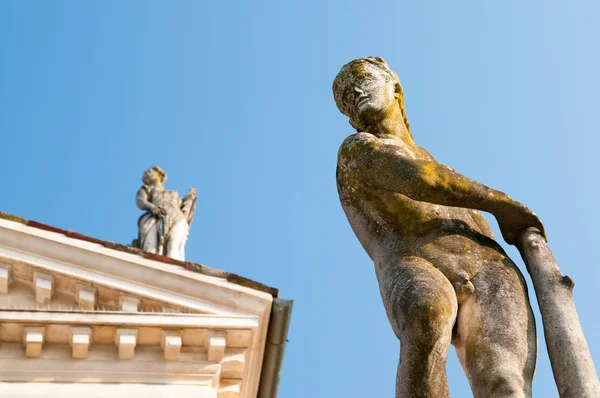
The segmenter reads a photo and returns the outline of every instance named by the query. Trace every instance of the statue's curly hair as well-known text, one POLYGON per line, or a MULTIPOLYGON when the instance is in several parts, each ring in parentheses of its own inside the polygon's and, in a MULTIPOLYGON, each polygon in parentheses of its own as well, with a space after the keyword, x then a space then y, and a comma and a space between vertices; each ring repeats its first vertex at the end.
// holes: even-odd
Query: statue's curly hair
MULTIPOLYGON (((335 101, 338 108, 345 115, 351 117, 349 107, 344 100, 344 93, 347 85, 354 80, 357 66, 361 64, 369 64, 374 66, 380 70, 388 81, 392 82, 400 87, 399 100, 398 100, 402 116, 408 132, 410 133, 410 125, 406 114, 403 91, 397 74, 391 70, 385 60, 379 57, 367 57, 355 59, 343 66, 334 80, 332 87, 335 101)), ((351 123, 358 131, 359 127, 354 125, 351 118, 351 123)))
MULTIPOLYGON (((157 172, 160 175, 162 183, 164 183, 167 179, 167 173, 162 169, 158 166, 155 165, 148 170, 153 170, 157 172)), ((143 182, 143 178, 142 176, 142 180, 143 182)))

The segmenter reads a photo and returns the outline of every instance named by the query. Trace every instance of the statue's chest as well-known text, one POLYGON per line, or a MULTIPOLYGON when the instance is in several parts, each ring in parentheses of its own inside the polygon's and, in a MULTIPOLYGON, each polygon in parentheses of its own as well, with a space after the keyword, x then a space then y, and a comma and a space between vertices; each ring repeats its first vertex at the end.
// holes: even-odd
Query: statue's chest
POLYGON ((168 190, 151 190, 150 193, 151 200, 153 204, 161 206, 168 206, 170 205, 177 206, 179 201, 178 195, 176 191, 168 190))

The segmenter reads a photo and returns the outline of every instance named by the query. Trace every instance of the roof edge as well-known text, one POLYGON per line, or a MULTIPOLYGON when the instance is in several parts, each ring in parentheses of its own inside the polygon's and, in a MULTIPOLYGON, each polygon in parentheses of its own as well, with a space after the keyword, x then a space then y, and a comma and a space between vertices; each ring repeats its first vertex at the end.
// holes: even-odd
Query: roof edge
POLYGON ((190 271, 224 279, 232 283, 270 294, 275 298, 278 298, 279 290, 261 283, 239 275, 212 268, 202 264, 185 261, 176 260, 165 256, 146 252, 138 248, 130 246, 102 240, 71 231, 58 228, 35 221, 29 220, 0 211, 0 218, 25 225, 30 227, 64 235, 70 238, 97 244, 110 249, 137 255, 147 259, 173 265, 182 267, 190 271))

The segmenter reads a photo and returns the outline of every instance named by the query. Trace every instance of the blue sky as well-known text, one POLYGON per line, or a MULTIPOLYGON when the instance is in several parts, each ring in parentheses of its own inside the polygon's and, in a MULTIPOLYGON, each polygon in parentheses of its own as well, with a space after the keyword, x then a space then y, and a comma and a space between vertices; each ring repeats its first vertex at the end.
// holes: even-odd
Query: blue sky
MULTIPOLYGON (((518 1, 493 2, 310 1, 296 2, 18 1, 0 1, 0 162, 5 180, 0 210, 106 240, 128 244, 136 235, 137 208, 134 201, 143 170, 157 163, 168 172, 167 187, 183 193, 192 185, 198 192, 198 209, 187 247, 187 259, 240 274, 281 289, 282 296, 296 300, 280 387, 280 397, 393 397, 399 345, 385 317, 372 264, 354 236, 339 205, 335 184, 336 150, 352 129, 335 107, 330 86, 341 65, 356 57, 374 55, 383 57, 399 75, 405 91, 407 112, 415 141, 457 171, 508 194, 534 210, 545 224, 550 244, 564 273, 573 276, 579 316, 594 358, 600 358, 600 325, 597 312, 600 255, 596 249, 598 181, 598 131, 596 120, 600 85, 598 2, 518 1)), ((539 323, 540 352, 533 393, 539 397, 557 397, 539 323)), ((470 397, 469 387, 451 348, 447 367, 453 397, 470 397)), ((516 249, 508 247, 509 254, 522 266, 516 249)), ((498 237, 497 223, 488 216, 498 237)))

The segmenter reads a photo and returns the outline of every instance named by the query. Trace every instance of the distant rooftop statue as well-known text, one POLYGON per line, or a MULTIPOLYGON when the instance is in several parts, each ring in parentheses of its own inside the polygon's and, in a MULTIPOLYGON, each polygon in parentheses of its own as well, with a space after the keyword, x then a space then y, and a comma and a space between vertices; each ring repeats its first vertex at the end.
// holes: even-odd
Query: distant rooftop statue
POLYGON ((167 256, 181 261, 185 260, 184 248, 195 212, 195 205, 197 198, 195 189, 191 188, 183 198, 179 198, 177 192, 165 189, 164 184, 167 178, 167 173, 158 166, 154 166, 143 173, 142 180, 144 184, 137 193, 136 202, 139 208, 147 211, 138 219, 138 239, 135 245, 147 252, 167 256))

